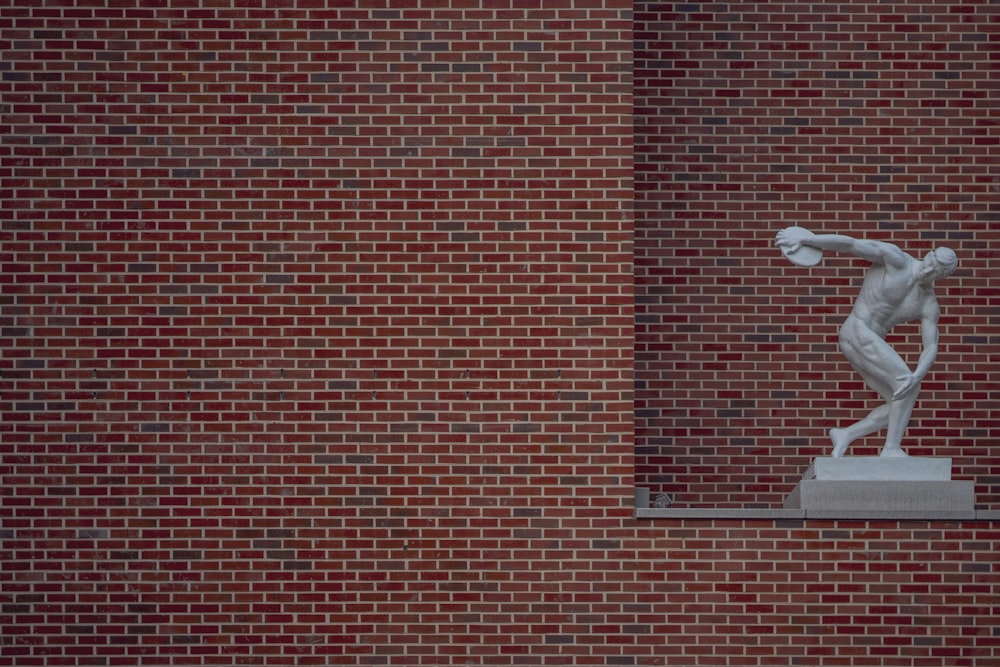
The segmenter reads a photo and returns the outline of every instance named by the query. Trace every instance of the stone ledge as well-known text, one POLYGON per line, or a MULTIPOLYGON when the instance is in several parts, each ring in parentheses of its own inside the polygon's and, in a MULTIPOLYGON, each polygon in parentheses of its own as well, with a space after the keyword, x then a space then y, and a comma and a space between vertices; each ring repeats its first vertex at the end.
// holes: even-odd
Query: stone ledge
POLYGON ((635 512, 635 518, 640 519, 802 519, 806 518, 805 510, 789 510, 778 508, 722 507, 648 507, 646 508, 637 508, 635 512))
POLYGON ((752 519, 800 519, 805 518, 805 511, 800 509, 762 508, 650 508, 636 508, 636 518, 684 518, 691 519, 706 518, 710 519, 723 518, 752 519))
POLYGON ((927 521, 1000 521, 1000 510, 975 510, 967 512, 951 512, 875 511, 821 510, 749 508, 721 508, 636 508, 635 519, 671 519, 676 520, 717 519, 772 520, 795 520, 818 519, 927 521))

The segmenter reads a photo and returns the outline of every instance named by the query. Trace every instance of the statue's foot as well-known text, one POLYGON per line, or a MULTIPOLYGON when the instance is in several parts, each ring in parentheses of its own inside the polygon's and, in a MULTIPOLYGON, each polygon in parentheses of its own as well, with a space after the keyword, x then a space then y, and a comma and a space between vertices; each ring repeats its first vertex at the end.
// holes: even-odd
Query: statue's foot
POLYGON ((851 441, 846 434, 846 429, 835 428, 831 428, 828 433, 834 446, 830 456, 835 457, 843 457, 851 441))
POLYGON ((893 458, 893 457, 900 458, 909 456, 899 447, 895 447, 893 448, 883 448, 880 454, 880 457, 893 458))

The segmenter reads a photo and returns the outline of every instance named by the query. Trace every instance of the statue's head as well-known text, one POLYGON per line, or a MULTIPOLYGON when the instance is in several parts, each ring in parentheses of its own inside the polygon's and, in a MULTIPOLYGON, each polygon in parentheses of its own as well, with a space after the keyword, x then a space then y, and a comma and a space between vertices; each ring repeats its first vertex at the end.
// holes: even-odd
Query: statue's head
POLYGON ((957 257, 954 251, 947 247, 942 246, 928 253, 924 259, 921 274, 929 278, 933 281, 951 275, 957 269, 957 257))

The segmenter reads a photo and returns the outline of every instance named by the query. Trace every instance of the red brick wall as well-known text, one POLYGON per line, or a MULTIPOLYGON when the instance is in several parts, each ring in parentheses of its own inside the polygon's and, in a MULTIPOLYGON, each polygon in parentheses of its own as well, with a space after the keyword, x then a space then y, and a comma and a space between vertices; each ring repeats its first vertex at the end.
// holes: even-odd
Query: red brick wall
MULTIPOLYGON (((960 256, 960 271, 939 285, 941 352, 918 402, 904 445, 911 454, 953 457, 957 478, 976 480, 980 507, 1000 507, 1000 479, 991 451, 997 435, 997 312, 993 246, 1000 242, 1000 127, 997 123, 996 45, 1000 35, 1000 7, 993 3, 639 3, 636 34, 637 229, 636 233, 638 483, 673 494, 677 505, 778 505, 813 457, 829 453, 828 428, 860 418, 878 403, 836 348, 837 330, 853 303, 866 263, 828 252, 819 266, 807 270, 791 265, 773 248, 774 233, 788 224, 891 241, 918 257, 937 245, 952 246, 960 256)), ((920 347, 916 323, 898 329, 890 339, 914 366, 920 347)), ((852 454, 873 455, 880 450, 884 433, 854 444, 852 454)))
MULTIPOLYGON (((630 5, 603 3, 433 3, 332 9, 302 0, 271 7, 199 8, 177 1, 146 8, 42 7, 0 11, 0 190, 0 664, 5 665, 927 665, 987 665, 997 660, 997 531, 986 523, 634 521, 629 507, 633 482, 630 5)), ((637 27, 658 30, 646 9, 637 27)))
POLYGON ((632 498, 631 20, 629 3, 323 3, 167 3, 27 3, 0 11, 3 133, 0 426, 3 473, 0 664, 426 664, 544 660, 568 650, 563 638, 595 626, 593 619, 568 627, 547 608, 563 595, 585 595, 562 564, 607 560, 632 498))

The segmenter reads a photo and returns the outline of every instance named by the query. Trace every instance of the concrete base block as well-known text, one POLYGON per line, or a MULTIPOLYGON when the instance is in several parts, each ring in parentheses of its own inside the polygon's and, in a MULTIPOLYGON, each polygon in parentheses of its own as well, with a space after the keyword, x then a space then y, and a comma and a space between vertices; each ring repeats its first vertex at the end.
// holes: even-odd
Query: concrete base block
POLYGON ((898 458, 868 457, 817 457, 802 479, 833 480, 880 480, 946 481, 951 479, 952 458, 902 457, 898 458))
POLYGON ((878 518, 882 515, 895 517, 908 516, 927 518, 971 518, 975 516, 974 482, 968 481, 919 481, 897 480, 880 481, 862 480, 814 480, 801 481, 784 502, 784 509, 804 509, 809 517, 878 518))

